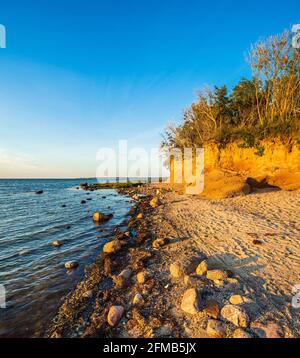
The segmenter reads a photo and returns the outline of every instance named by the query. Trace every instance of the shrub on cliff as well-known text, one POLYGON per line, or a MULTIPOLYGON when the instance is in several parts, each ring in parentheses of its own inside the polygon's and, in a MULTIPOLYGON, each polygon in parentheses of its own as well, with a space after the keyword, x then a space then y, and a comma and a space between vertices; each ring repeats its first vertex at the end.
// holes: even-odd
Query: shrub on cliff
POLYGON ((237 140, 242 142, 247 147, 257 147, 257 152, 260 156, 263 152, 258 143, 260 139, 279 137, 283 140, 289 141, 300 141, 300 50, 292 47, 291 34, 285 30, 283 34, 271 37, 252 46, 247 59, 252 71, 252 80, 243 78, 229 92, 226 86, 210 88, 206 88, 199 92, 197 101, 184 111, 182 124, 176 127, 171 125, 166 129, 162 145, 169 147, 201 147, 204 143, 213 141, 221 145, 237 140))

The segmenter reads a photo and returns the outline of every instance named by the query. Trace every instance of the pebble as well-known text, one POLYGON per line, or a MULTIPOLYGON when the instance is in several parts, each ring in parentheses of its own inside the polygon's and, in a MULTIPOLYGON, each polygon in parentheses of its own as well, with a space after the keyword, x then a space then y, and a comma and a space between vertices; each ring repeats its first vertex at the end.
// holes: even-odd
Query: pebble
POLYGON ((240 307, 232 305, 226 305, 222 308, 221 312, 221 316, 226 320, 234 324, 235 326, 245 328, 248 326, 249 322, 249 317, 245 311, 245 310, 240 307))
POLYGON ((122 306, 112 306, 109 311, 107 318, 107 321, 110 326, 114 327, 118 324, 121 319, 123 315, 125 310, 124 309, 122 306))
POLYGON ((153 248, 158 249, 162 247, 166 244, 166 240, 164 239, 157 239, 153 241, 152 246, 153 248))
POLYGON ((159 199, 157 198, 159 197, 156 197, 152 199, 149 204, 150 204, 151 207, 156 208, 160 203, 159 199))
POLYGON ((222 270, 208 270, 206 275, 207 279, 214 281, 217 280, 224 280, 228 278, 228 273, 222 270))
POLYGON ((121 250, 121 244, 119 240, 114 240, 105 244, 103 248, 103 252, 106 253, 115 253, 121 250))
POLYGON ((219 315, 220 311, 220 309, 218 303, 214 300, 209 300, 206 304, 205 308, 203 310, 204 313, 208 316, 214 319, 217 319, 219 315))
POLYGON ((141 305, 143 302, 143 298, 141 294, 137 293, 134 297, 133 300, 133 304, 136 305, 141 305))
POLYGON ((146 276, 144 272, 139 272, 137 275, 137 280, 139 284, 144 284, 146 281, 146 276))
POLYGON ((209 321, 208 319, 207 327, 206 331, 209 336, 213 338, 225 338, 226 336, 226 326, 223 322, 216 320, 210 319, 209 321))
POLYGON ((248 299, 239 295, 234 295, 230 297, 229 302, 233 305, 238 305, 244 303, 248 301, 248 299))
POLYGON ((238 280, 235 278, 228 278, 226 279, 227 283, 232 284, 238 284, 238 280))
POLYGON ((184 272, 180 264, 178 263, 172 263, 170 266, 170 272, 171 276, 175 278, 179 278, 183 276, 184 274, 184 272))
POLYGON ((198 295, 197 291, 195 288, 191 288, 185 292, 182 298, 181 305, 181 309, 185 312, 193 315, 199 312, 198 295))
POLYGON ((283 338, 283 333, 282 329, 279 325, 274 322, 269 322, 265 324, 263 324, 259 322, 254 322, 250 325, 252 329, 259 338, 274 338, 272 339, 279 338, 283 338))
POLYGON ((93 296, 93 291, 91 290, 87 291, 83 294, 84 299, 85 298, 92 298, 93 296))
POLYGON ((129 280, 132 274, 132 270, 128 269, 126 269, 124 270, 118 275, 124 277, 125 280, 129 280))
POLYGON ((233 333, 233 338, 240 339, 249 339, 253 337, 247 332, 240 328, 237 328, 233 333))
POLYGON ((188 276, 189 275, 185 275, 184 278, 184 284, 188 286, 191 285, 196 285, 198 281, 196 278, 188 276))
POLYGON ((197 267, 196 270, 196 274, 202 276, 200 275, 205 275, 207 273, 208 269, 208 265, 206 260, 202 261, 197 267))

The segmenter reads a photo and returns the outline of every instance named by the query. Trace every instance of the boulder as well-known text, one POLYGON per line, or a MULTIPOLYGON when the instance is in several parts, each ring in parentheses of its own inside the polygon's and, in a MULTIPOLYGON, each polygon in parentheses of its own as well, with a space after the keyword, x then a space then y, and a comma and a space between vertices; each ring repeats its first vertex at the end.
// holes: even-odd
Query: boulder
POLYGON ((122 246, 119 240, 114 240, 105 244, 103 248, 103 252, 106 253, 115 253, 121 250, 122 246))
POLYGON ((118 324, 121 319, 123 315, 125 310, 124 309, 122 306, 112 306, 109 311, 107 318, 107 321, 110 326, 114 327, 118 324))
POLYGON ((208 335, 212 338, 225 338, 226 336, 226 325, 222 322, 217 320, 211 319, 209 321, 208 319, 207 327, 206 331, 208 335))
POLYGON ((77 267, 79 266, 77 265, 79 265, 77 261, 69 261, 64 264, 65 268, 69 270, 69 269, 73 269, 77 267))
POLYGON ((217 280, 225 280, 228 276, 227 272, 226 272, 222 270, 208 270, 206 275, 207 279, 214 281, 217 280))
POLYGON ((196 289, 192 288, 185 292, 182 298, 181 305, 181 309, 185 312, 193 315, 198 313, 199 311, 198 293, 196 289))
POLYGON ((221 170, 212 170, 205 173, 206 178, 204 190, 201 195, 209 199, 216 200, 235 197, 238 196, 242 196, 250 194, 252 190, 250 185, 246 182, 245 178, 235 173, 231 173, 225 172, 221 170))
POLYGON ((82 199, 81 204, 86 204, 86 202, 87 201, 83 200, 82 199))
POLYGON ((245 328, 248 326, 249 322, 249 317, 245 311, 245 310, 240 307, 232 305, 227 305, 222 308, 221 312, 221 316, 222 316, 224 320, 228 321, 234 324, 235 326, 245 328))
POLYGON ((196 270, 196 274, 199 275, 206 275, 206 274, 208 270, 208 268, 207 261, 206 260, 202 261, 197 267, 196 270))

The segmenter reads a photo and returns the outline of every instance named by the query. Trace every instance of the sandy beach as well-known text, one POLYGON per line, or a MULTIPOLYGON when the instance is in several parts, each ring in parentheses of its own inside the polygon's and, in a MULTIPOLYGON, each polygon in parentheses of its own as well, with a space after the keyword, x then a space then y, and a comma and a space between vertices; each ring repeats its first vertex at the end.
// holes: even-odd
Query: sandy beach
POLYGON ((224 200, 214 201, 194 196, 184 195, 161 184, 151 184, 132 189, 121 190, 122 194, 131 195, 134 200, 128 232, 116 232, 116 239, 121 246, 113 252, 100 254, 95 264, 86 269, 86 277, 66 299, 47 333, 51 337, 170 337, 235 337, 245 335, 251 337, 299 337, 300 310, 292 306, 293 287, 299 283, 300 193, 268 189, 255 190, 252 194, 224 200), (212 279, 208 274, 196 275, 196 268, 204 259, 210 272, 217 270, 226 274, 223 278, 212 279), (224 308, 229 305, 237 308, 237 314, 246 317, 246 324, 235 323, 227 317, 224 308), (113 326, 106 322, 112 307, 123 307, 117 324, 113 326), (197 305, 192 301, 194 312, 188 312, 191 301, 184 303, 186 291, 197 291, 197 305), (149 205, 153 198, 157 203, 149 205), (174 274, 174 265, 178 272, 174 274), (210 328, 217 323, 218 327, 210 328))

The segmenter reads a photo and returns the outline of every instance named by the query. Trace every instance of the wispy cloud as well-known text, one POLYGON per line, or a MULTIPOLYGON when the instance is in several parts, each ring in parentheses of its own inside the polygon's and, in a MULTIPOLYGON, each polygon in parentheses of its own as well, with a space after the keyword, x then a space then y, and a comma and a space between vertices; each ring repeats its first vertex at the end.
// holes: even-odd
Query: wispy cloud
POLYGON ((35 169, 39 168, 37 163, 33 157, 25 153, 15 152, 13 152, 3 149, 0 148, 0 167, 3 169, 15 169, 19 170, 30 169, 35 169))

